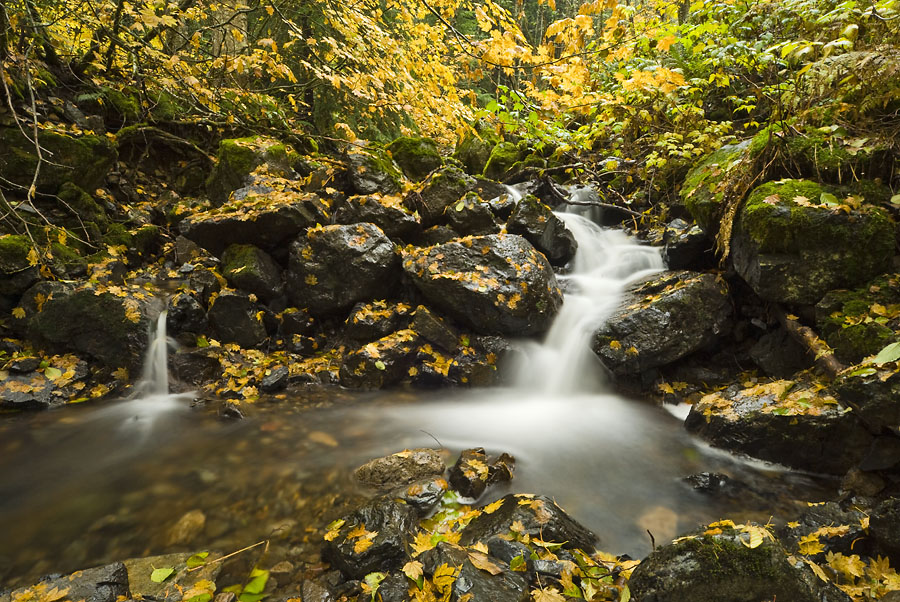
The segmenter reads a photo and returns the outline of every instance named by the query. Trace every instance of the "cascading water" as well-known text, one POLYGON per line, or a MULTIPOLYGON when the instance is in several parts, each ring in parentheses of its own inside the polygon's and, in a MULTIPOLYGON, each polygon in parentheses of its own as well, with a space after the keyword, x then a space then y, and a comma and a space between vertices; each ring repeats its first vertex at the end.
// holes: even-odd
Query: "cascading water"
POLYGON ((169 391, 168 362, 168 348, 169 342, 166 331, 166 325, 167 311, 161 311, 158 317, 155 330, 150 332, 150 343, 141 378, 135 388, 137 396, 143 397, 168 395, 169 391))

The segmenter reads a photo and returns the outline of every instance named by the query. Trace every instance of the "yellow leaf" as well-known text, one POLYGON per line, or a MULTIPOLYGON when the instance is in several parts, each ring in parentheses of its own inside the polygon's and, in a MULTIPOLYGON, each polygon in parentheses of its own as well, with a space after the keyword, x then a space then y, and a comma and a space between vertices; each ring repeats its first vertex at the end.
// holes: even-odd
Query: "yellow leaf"
POLYGON ((493 575, 497 575, 503 572, 502 568, 498 565, 491 561, 487 555, 481 552, 469 551, 469 559, 473 566, 481 570, 483 570, 493 575))
POLYGON ((12 314, 15 318, 20 319, 24 319, 26 314, 25 310, 21 307, 17 307, 12 310, 12 314))
POLYGON ((35 249, 31 248, 27 255, 27 260, 30 266, 36 266, 39 262, 39 256, 35 249))
POLYGON ((658 385, 658 389, 662 392, 668 394, 674 394, 674 390, 672 386, 667 383, 663 383, 658 385))
POLYGON ((662 38, 657 41, 657 49, 664 52, 668 52, 670 48, 676 41, 676 37, 673 35, 669 35, 662 38))
POLYGON ((421 562, 413 560, 406 563, 403 568, 402 571, 406 576, 416 582, 423 574, 423 565, 421 562))
POLYGON ((271 6, 267 6, 266 9, 267 14, 271 17, 274 13, 274 8, 271 6))
POLYGON ((502 498, 484 507, 483 512, 485 514, 491 514, 501 507, 503 504, 503 500, 502 498))
POLYGON ((620 342, 616 340, 614 340, 609 343, 609 347, 614 350, 619 351, 622 347, 622 346, 620 342))
POLYGON ((307 275, 305 279, 305 283, 310 286, 314 286, 316 285, 318 281, 316 276, 311 274, 307 275))
POLYGON ((566 598, 555 588, 548 589, 535 589, 531 592, 533 602, 565 602, 566 598))

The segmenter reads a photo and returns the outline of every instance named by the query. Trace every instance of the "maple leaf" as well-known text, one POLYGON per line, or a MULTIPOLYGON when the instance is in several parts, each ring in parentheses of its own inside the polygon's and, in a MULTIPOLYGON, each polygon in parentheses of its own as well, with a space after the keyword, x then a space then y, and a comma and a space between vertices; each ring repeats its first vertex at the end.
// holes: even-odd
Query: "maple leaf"
POLYGON ((12 314, 15 318, 20 319, 24 319, 26 315, 24 308, 20 307, 16 307, 12 309, 12 314))
POLYGON ((566 598, 555 588, 550 588, 548 589, 533 589, 531 593, 533 602, 565 602, 566 598))
POLYGON ((503 572, 503 569, 497 564, 492 561, 487 554, 480 552, 470 551, 468 555, 469 559, 473 566, 481 570, 483 570, 493 575, 497 575, 503 572))
POLYGON ((504 502, 502 498, 489 504, 483 508, 483 514, 491 514, 497 510, 502 506, 504 502))

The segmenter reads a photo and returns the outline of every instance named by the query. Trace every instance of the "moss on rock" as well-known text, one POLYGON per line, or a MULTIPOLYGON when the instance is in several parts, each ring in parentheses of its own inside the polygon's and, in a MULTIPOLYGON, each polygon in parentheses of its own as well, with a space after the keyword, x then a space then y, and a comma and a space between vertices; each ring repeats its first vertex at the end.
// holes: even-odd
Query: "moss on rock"
POLYGON ((299 154, 290 146, 273 139, 257 136, 222 140, 219 146, 216 165, 206 182, 207 194, 214 203, 221 204, 226 201, 231 192, 245 185, 247 177, 259 167, 265 165, 270 175, 288 177, 293 171, 293 165, 300 160, 299 154))
POLYGON ((492 150, 501 140, 500 136, 491 128, 483 123, 479 123, 473 131, 466 133, 458 143, 452 156, 461 162, 466 172, 472 175, 481 175, 484 171, 492 150))
POLYGON ((521 159, 521 154, 517 145, 510 142, 501 142, 494 146, 486 163, 483 171, 483 175, 488 178, 495 180, 500 180, 512 167, 517 162, 521 159))
POLYGON ((396 138, 387 148, 396 163, 400 166, 407 178, 414 181, 421 181, 432 171, 443 165, 443 160, 439 154, 437 145, 431 138, 417 137, 404 137, 396 138))
POLYGON ((732 192, 735 178, 747 177, 752 167, 752 151, 747 150, 752 147, 752 141, 745 141, 739 144, 726 145, 708 155, 695 167, 689 172, 681 188, 680 195, 685 207, 700 227, 709 234, 718 231, 717 217, 728 195, 732 192))

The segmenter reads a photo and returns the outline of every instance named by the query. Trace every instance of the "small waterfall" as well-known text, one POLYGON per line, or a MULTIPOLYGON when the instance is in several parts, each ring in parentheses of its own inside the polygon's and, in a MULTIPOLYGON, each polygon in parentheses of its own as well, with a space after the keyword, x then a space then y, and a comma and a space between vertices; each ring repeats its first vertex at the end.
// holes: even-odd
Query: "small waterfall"
POLYGON ((526 356, 519 368, 517 383, 521 388, 556 393, 594 392, 602 389, 606 373, 590 347, 592 335, 617 306, 625 286, 631 281, 664 268, 664 263, 658 249, 642 245, 622 231, 602 228, 585 216, 596 207, 575 207, 579 212, 557 213, 574 235, 578 243, 578 249, 573 262, 571 273, 557 277, 566 294, 564 304, 542 343, 531 343, 526 346, 526 356))
POLYGON ((157 319, 155 331, 151 331, 147 357, 144 364, 141 378, 135 386, 136 395, 143 397, 166 396, 169 392, 168 366, 167 361, 169 343, 166 331, 166 321, 167 313, 164 309, 157 319))

